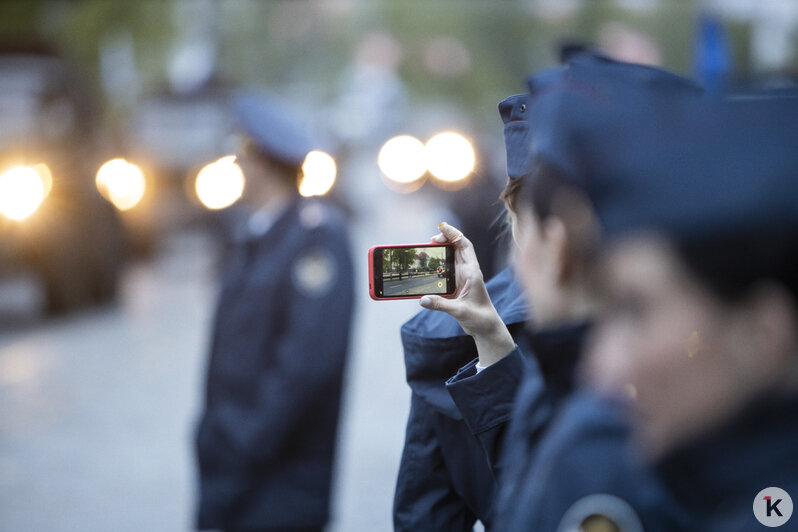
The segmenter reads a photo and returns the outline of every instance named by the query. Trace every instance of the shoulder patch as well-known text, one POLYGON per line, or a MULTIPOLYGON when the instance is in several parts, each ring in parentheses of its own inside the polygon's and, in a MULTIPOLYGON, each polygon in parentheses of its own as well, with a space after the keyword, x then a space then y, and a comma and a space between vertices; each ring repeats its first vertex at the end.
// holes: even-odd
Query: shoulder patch
POLYGON ((321 297, 327 294, 337 281, 338 273, 336 263, 330 250, 320 247, 316 247, 306 252, 295 261, 292 267, 292 282, 296 290, 307 297, 321 297))
POLYGON ((556 532, 643 532, 642 523, 632 507, 624 500, 613 495, 605 494, 594 494, 582 498, 575 502, 565 513, 558 527, 556 532))

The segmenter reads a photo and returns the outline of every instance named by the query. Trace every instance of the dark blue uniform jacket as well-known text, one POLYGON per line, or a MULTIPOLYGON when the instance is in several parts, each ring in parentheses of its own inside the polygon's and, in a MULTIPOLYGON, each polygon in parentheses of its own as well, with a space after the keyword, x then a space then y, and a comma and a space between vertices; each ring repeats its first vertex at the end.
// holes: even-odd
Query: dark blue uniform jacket
POLYGON ((495 528, 504 531, 538 531, 576 530, 583 519, 595 513, 606 512, 607 518, 629 532, 636 532, 641 522, 647 531, 693 531, 689 513, 674 499, 657 474, 636 455, 629 441, 627 423, 619 408, 575 390, 575 375, 588 325, 578 324, 536 332, 529 338, 538 364, 525 363, 526 372, 518 388, 510 422, 505 423, 506 414, 486 405, 502 405, 506 401, 505 394, 513 387, 495 382, 507 381, 507 368, 522 358, 515 351, 477 376, 464 371, 449 382, 449 390, 474 428, 499 476, 499 494, 496 509, 495 528))
MULTIPOLYGON (((408 384, 412 388, 411 409, 406 431, 406 440, 399 471, 394 502, 394 526, 397 531, 450 531, 471 530, 477 518, 489 527, 494 490, 494 477, 478 441, 474 438, 445 388, 445 381, 461 367, 478 356, 473 339, 464 332, 455 319, 445 313, 424 310, 403 325, 401 332, 404 349, 408 384)), ((521 290, 508 267, 487 283, 488 292, 499 314, 516 337, 522 330, 528 313, 521 290)))
POLYGON ((528 460, 561 400, 573 389, 574 373, 587 325, 579 324, 531 334, 524 334, 520 337, 530 348, 524 349, 517 347, 506 357, 477 374, 473 363, 466 366, 447 382, 447 388, 470 430, 478 439, 504 490, 505 486, 514 482, 514 477, 522 474, 521 464, 528 466, 528 460), (524 355, 531 349, 535 357, 524 355), (504 474, 505 464, 511 470, 504 474))
POLYGON ((342 220, 331 208, 312 200, 299 200, 286 209, 263 236, 247 239, 233 249, 224 271, 212 336, 204 410, 197 433, 200 491, 198 524, 199 528, 240 529, 278 529, 292 527, 320 527, 327 521, 331 472, 353 299, 352 267, 347 236, 342 220))
MULTIPOLYGON (((752 508, 755 499, 761 490, 771 487, 781 488, 789 494, 795 506, 798 500, 798 395, 787 397, 770 397, 759 401, 721 429, 673 453, 661 461, 657 468, 680 503, 691 510, 699 521, 694 529, 709 532, 744 532, 769 529, 756 520, 752 508)), ((773 530, 798 531, 798 514, 794 513, 788 522, 773 530)))
POLYGON ((571 522, 581 511, 595 512, 606 509, 612 519, 629 532, 636 532, 637 513, 647 515, 645 530, 691 531, 689 517, 669 494, 656 474, 635 455, 628 440, 628 427, 618 408, 576 391, 574 377, 589 324, 578 324, 536 332, 528 339, 535 355, 534 361, 524 357, 517 350, 477 375, 466 367, 448 383, 449 390, 481 443, 499 478, 499 493, 495 511, 495 528, 504 531, 541 531, 576 530, 581 521, 571 522), (516 387, 517 392, 508 424, 505 408, 506 395, 513 387, 509 377, 519 372, 507 369, 522 363, 525 371, 516 387), (611 495, 609 504, 605 499, 592 500, 591 495, 611 495), (659 527, 648 527, 655 522, 659 527))
POLYGON ((508 467, 508 484, 502 484, 501 500, 497 509, 501 516, 501 529, 509 531, 538 530, 542 531, 575 530, 591 515, 601 515, 627 532, 680 532, 698 531, 687 509, 675 499, 656 471, 637 454, 629 437, 628 423, 620 408, 584 392, 577 392, 566 399, 533 451, 526 456, 515 458, 517 471, 508 467))

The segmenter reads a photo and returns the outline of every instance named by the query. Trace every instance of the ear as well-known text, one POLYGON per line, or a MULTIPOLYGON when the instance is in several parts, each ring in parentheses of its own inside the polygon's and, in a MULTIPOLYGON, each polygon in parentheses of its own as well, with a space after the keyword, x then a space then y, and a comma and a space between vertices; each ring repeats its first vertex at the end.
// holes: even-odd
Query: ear
POLYGON ((544 241, 550 252, 551 261, 550 268, 554 279, 558 285, 563 284, 570 276, 572 272, 573 266, 572 254, 570 252, 570 245, 569 236, 564 223, 558 216, 549 216, 543 223, 543 231, 544 241))
POLYGON ((764 282, 754 289, 741 305, 741 321, 748 332, 751 347, 755 350, 755 362, 762 370, 769 370, 774 379, 792 373, 798 358, 798 310, 793 299, 782 286, 769 282, 764 282))

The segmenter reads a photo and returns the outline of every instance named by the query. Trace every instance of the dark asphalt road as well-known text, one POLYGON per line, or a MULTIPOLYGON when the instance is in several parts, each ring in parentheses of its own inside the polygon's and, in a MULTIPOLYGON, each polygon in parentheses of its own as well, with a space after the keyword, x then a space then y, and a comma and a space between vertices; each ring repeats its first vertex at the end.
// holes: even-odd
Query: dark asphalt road
POLYGON ((446 288, 446 279, 438 277, 436 273, 430 276, 414 277, 408 279, 385 281, 383 285, 384 296, 393 296, 426 293, 444 293, 446 288))

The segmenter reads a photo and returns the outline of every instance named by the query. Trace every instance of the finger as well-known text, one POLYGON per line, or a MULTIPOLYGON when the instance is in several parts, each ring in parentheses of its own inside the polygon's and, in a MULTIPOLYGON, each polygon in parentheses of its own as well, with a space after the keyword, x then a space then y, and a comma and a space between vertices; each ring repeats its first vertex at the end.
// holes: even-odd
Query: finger
POLYGON ((439 223, 439 229, 442 235, 446 237, 447 241, 454 245, 455 249, 461 251, 464 259, 470 262, 477 262, 476 255, 471 242, 463 234, 460 230, 444 222, 439 223))
POLYGON ((444 235, 439 233, 433 236, 429 239, 433 242, 440 243, 447 243, 448 241, 444 235))
POLYGON ((420 305, 427 309, 441 311, 454 316, 459 308, 458 304, 456 301, 448 299, 435 295, 425 295, 420 300, 420 305))
POLYGON ((453 244, 457 247, 462 247, 457 244, 463 239, 463 234, 461 231, 445 222, 440 222, 438 227, 442 235, 446 237, 447 241, 453 244))

